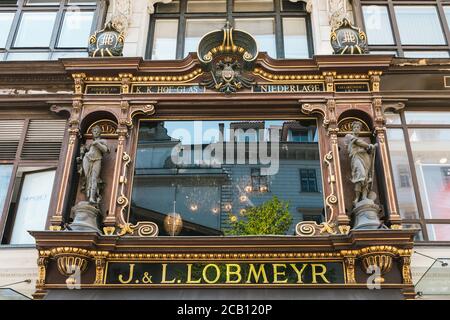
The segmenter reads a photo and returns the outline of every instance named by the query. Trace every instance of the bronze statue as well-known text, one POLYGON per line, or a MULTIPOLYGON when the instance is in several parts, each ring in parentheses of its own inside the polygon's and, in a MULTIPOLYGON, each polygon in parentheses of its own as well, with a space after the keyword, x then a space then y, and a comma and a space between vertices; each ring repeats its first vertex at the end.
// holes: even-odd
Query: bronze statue
POLYGON ((351 162, 351 181, 354 185, 355 195, 353 202, 354 207, 359 201, 367 200, 372 188, 374 167, 375 152, 377 144, 372 144, 368 143, 359 137, 360 132, 362 127, 362 123, 358 121, 354 121, 352 124, 352 134, 347 134, 346 138, 348 142, 348 151, 351 162))
POLYGON ((94 126, 92 129, 93 142, 87 147, 82 145, 80 149, 80 156, 77 160, 82 163, 79 169, 84 179, 84 184, 83 189, 90 204, 97 204, 101 201, 100 190, 100 186, 102 182, 100 176, 103 156, 110 151, 106 141, 100 137, 102 131, 99 126, 94 126))

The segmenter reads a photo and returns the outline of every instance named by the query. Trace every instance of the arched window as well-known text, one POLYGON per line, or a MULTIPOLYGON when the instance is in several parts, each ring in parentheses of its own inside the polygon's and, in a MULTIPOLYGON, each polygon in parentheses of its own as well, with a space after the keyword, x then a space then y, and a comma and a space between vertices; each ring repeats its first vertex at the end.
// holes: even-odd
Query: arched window
POLYGON ((190 52, 196 52, 198 43, 201 37, 208 32, 222 28, 228 19, 235 28, 248 32, 256 39, 260 51, 264 51, 274 58, 293 58, 298 59, 311 57, 313 53, 310 18, 304 2, 300 1, 295 3, 288 0, 215 0, 211 1, 195 0, 175 0, 168 4, 160 3, 156 5, 155 13, 151 16, 149 38, 146 57, 153 60, 174 59, 182 59, 190 52))

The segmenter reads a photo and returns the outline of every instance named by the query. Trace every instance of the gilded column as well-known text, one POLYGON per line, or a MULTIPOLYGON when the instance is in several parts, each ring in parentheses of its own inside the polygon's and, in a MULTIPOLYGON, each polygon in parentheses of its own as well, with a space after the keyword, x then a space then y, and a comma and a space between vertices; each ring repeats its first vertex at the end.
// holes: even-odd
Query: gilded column
POLYGON ((401 229, 401 218, 399 214, 397 204, 395 198, 395 188, 391 169, 389 156, 386 143, 386 134, 385 119, 383 109, 382 101, 380 97, 375 97, 372 104, 375 117, 375 132, 377 140, 379 146, 379 150, 386 189, 387 207, 389 214, 389 219, 392 229, 401 229))
POLYGON ((78 74, 73 74, 74 84, 74 96, 72 104, 71 115, 69 120, 68 137, 68 144, 67 151, 65 155, 61 180, 60 187, 58 191, 58 195, 55 213, 52 215, 50 222, 50 230, 61 230, 63 221, 63 215, 68 189, 69 180, 73 171, 74 159, 76 152, 76 148, 78 144, 78 140, 80 135, 80 128, 79 130, 81 112, 83 105, 82 97, 84 88, 84 79, 86 75, 82 73, 78 74))

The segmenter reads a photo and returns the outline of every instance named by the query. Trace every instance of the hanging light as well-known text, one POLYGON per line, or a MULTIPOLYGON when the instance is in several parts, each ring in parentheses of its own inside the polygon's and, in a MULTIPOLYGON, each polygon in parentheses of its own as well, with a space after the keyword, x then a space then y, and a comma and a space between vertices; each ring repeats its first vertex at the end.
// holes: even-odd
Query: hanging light
POLYGON ((164 228, 167 233, 172 236, 176 236, 177 235, 181 232, 183 225, 183 223, 182 218, 180 214, 176 212, 175 207, 176 209, 176 201, 173 201, 173 212, 167 214, 164 220, 164 228))

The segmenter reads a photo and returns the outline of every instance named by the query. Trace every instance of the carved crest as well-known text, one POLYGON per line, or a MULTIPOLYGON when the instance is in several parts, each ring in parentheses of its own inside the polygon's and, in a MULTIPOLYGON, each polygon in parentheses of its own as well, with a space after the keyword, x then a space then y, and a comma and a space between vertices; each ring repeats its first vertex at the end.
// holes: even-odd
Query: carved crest
POLYGON ((337 26, 338 27, 332 29, 330 42, 333 48, 335 54, 365 54, 369 53, 366 34, 360 29, 353 26, 348 19, 344 18, 337 26))
POLYGON ((212 88, 226 94, 233 93, 244 87, 250 88, 254 81, 251 77, 245 75, 251 71, 258 52, 256 42, 252 36, 243 31, 235 30, 231 27, 228 21, 223 29, 206 34, 200 41, 198 49, 198 56, 205 70, 206 77, 203 80, 202 84, 208 88, 212 88))
POLYGON ((122 53, 124 45, 124 36, 123 32, 120 32, 113 26, 112 22, 108 22, 103 30, 94 32, 96 33, 89 38, 89 45, 88 49, 90 57, 99 57, 122 56, 122 53))

